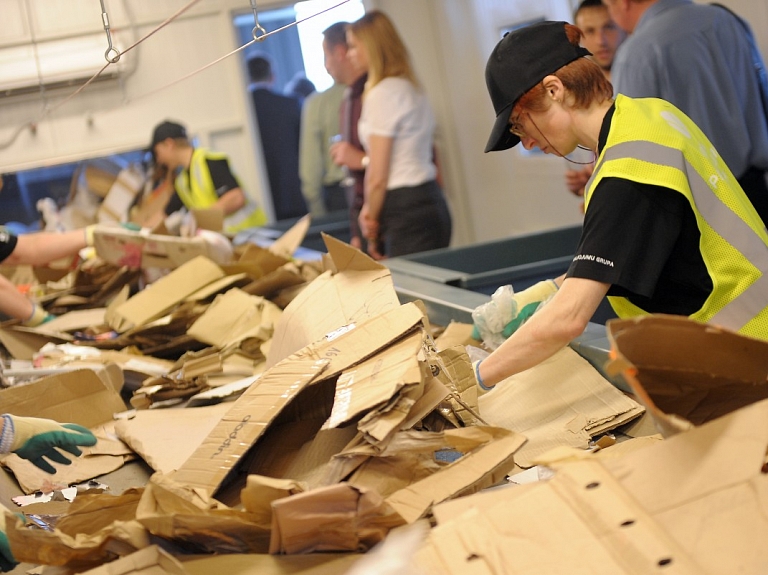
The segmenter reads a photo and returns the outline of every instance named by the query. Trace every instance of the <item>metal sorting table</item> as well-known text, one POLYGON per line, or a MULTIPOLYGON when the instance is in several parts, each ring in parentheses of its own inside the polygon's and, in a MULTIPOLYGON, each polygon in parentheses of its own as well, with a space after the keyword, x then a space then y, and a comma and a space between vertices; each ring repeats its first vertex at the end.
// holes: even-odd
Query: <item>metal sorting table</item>
MULTIPOLYGON (((306 253, 296 253, 295 257, 301 259, 319 259, 327 250, 321 234, 325 233, 349 244, 351 236, 350 230, 349 213, 346 209, 330 212, 320 218, 313 218, 301 245, 304 250, 313 250, 319 253, 316 258, 305 257, 306 253)), ((235 245, 247 242, 255 243, 264 246, 275 240, 291 228, 301 218, 292 218, 271 223, 264 226, 243 231, 237 234, 233 240, 235 245)))
POLYGON ((539 281, 558 276, 567 270, 573 258, 581 233, 581 225, 554 229, 548 231, 517 235, 501 240, 480 243, 458 248, 445 248, 393 258, 384 262, 391 270, 445 284, 490 295, 498 286, 513 282, 516 290, 524 289, 539 281))

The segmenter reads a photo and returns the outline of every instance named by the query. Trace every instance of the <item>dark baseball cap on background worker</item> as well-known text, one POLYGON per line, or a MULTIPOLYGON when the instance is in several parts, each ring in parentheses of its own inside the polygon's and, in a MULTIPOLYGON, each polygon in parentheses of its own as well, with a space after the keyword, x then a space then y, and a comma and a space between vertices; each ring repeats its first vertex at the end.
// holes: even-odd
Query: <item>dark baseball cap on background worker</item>
POLYGON ((571 44, 566 35, 565 28, 566 22, 545 21, 529 25, 506 34, 495 47, 488 60, 485 73, 487 86, 496 114, 496 120, 484 152, 507 150, 520 142, 520 138, 509 131, 510 125, 509 118, 514 106, 523 95, 549 75, 578 58, 591 55, 585 48, 571 44))
POLYGON ((155 156, 154 149, 157 144, 164 141, 169 138, 173 139, 182 138, 188 139, 187 131, 185 127, 178 123, 170 121, 164 121, 156 126, 154 129, 151 142, 147 150, 151 155, 154 162, 155 156))

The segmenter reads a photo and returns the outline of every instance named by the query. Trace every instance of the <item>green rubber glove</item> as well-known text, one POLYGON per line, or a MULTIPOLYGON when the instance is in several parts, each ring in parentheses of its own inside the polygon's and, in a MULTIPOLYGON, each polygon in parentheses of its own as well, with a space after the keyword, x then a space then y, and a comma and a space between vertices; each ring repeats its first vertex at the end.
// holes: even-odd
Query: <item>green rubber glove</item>
MULTIPOLYGON (((12 553, 6 533, 6 519, 5 514, 7 510, 0 504, 0 571, 5 572, 13 570, 18 564, 18 563, 12 553)), ((17 515, 23 518, 22 514, 15 514, 17 515)))
POLYGON ((70 464, 70 459, 56 449, 56 447, 77 456, 83 454, 78 446, 94 446, 98 440, 87 428, 74 424, 61 424, 53 420, 27 417, 19 417, 6 414, 2 416, 3 428, 0 434, 0 452, 12 452, 27 460, 48 473, 55 474, 56 470, 44 457, 61 464, 70 464))
POLYGON ((502 286, 493 294, 491 301, 476 308, 472 314, 473 324, 472 338, 483 342, 494 350, 508 338, 524 323, 529 319, 538 308, 558 291, 557 284, 552 280, 544 280, 518 293, 514 293, 511 286, 502 286))
POLYGON ((508 339, 512 334, 536 312, 538 308, 558 291, 558 287, 554 280, 546 280, 537 283, 515 295, 515 299, 517 304, 517 314, 505 327, 501 334, 508 339))

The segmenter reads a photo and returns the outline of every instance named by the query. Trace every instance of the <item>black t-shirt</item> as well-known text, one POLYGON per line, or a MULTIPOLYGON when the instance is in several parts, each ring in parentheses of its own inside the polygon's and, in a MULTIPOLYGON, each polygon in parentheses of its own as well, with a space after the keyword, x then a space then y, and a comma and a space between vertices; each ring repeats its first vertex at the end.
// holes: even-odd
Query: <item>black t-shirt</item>
MULTIPOLYGON (((240 187, 238 183, 231 171, 227 159, 206 159, 211 176, 212 181, 218 197, 220 197, 230 190, 240 187)), ((166 206, 165 213, 170 214, 184 207, 183 203, 178 194, 174 194, 171 198, 166 206)))
POLYGON ((14 250, 17 244, 17 236, 11 233, 6 229, 0 225, 0 263, 10 256, 14 250))
MULTIPOLYGON (((663 187, 639 183, 621 178, 610 177, 602 180, 593 192, 585 217, 582 235, 575 257, 567 273, 567 277, 578 277, 611 284, 608 295, 622 296, 648 312, 690 315, 700 309, 713 289, 713 283, 708 273, 699 249, 700 235, 693 210, 685 197, 677 191, 663 187)), ((615 108, 611 107, 604 120, 598 144, 599 151, 604 147, 615 108)))

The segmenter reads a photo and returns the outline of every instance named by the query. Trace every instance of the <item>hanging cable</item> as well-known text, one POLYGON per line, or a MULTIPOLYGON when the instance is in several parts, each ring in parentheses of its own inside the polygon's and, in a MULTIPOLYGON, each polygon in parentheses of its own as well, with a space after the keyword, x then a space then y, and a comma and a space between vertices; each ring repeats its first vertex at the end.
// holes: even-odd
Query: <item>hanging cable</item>
POLYGON ((124 105, 156 94, 180 83, 202 72, 235 54, 239 53, 257 42, 261 42, 270 36, 318 16, 328 11, 336 8, 350 1, 351 0, 342 0, 338 3, 334 5, 296 21, 288 24, 270 32, 266 32, 258 22, 258 15, 256 5, 256 0, 250 0, 251 5, 254 10, 254 16, 256 23, 254 30, 254 35, 257 29, 263 30, 263 34, 223 56, 171 82, 149 92, 127 99, 124 103, 124 105))
POLYGON ((106 10, 104 0, 100 0, 102 15, 103 26, 108 40, 108 47, 104 55, 108 63, 117 63, 122 55, 119 50, 113 46, 108 14, 106 10), (110 53, 114 53, 114 56, 110 57, 110 53))
POLYGON ((256 29, 254 29, 254 39, 257 41, 261 41, 277 33, 295 26, 301 23, 309 20, 349 2, 351 0, 343 0, 338 3, 306 17, 300 20, 290 23, 270 32, 266 32, 262 35, 258 37, 255 36, 256 29))
MULTIPOLYGON (((127 53, 176 19, 200 1, 201 0, 191 0, 190 2, 164 21, 149 33, 124 50, 123 54, 127 53)), ((74 92, 55 106, 47 110, 44 115, 49 114, 66 104, 80 93, 89 85, 99 77, 113 62, 109 62, 74 92)), ((38 120, 44 119, 41 116, 38 120)))
POLYGON ((252 32, 253 39, 257 41, 261 41, 266 34, 266 30, 259 24, 257 4, 256 6, 256 0, 250 0, 251 7, 253 11, 255 25, 252 32), (257 36, 257 32, 261 34, 257 36))

